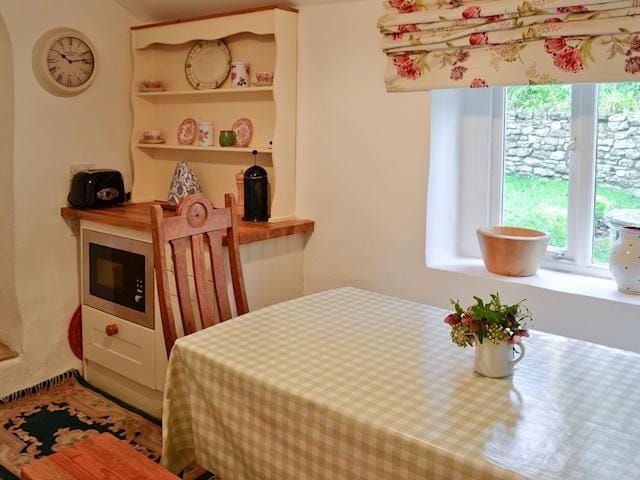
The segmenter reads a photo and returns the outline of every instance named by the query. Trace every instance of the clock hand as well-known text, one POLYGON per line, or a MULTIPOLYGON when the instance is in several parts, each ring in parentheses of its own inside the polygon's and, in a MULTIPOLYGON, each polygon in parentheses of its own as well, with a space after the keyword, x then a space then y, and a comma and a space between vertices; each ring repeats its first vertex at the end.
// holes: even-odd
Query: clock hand
POLYGON ((64 54, 58 51, 59 50, 52 49, 52 51, 59 54, 59 55, 70 63, 72 63, 72 61, 64 54))

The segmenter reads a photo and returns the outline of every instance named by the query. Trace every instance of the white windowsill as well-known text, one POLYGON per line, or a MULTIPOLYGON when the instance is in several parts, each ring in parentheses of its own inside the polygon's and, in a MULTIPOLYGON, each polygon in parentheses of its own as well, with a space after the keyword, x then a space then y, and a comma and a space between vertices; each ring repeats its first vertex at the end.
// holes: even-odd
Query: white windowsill
POLYGON ((640 295, 632 295, 619 292, 613 279, 595 277, 540 268, 535 276, 527 277, 512 277, 497 275, 486 271, 482 259, 458 257, 447 263, 429 263, 426 268, 470 275, 510 283, 521 284, 543 289, 571 294, 579 295, 633 305, 640 305, 640 295))

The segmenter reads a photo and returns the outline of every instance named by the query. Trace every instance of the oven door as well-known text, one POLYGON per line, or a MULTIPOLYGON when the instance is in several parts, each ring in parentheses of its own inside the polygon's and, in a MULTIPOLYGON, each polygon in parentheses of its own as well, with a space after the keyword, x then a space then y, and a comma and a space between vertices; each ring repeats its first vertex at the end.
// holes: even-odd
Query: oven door
POLYGON ((112 315, 148 328, 154 329, 153 251, 152 244, 113 235, 83 229, 83 303, 112 315))

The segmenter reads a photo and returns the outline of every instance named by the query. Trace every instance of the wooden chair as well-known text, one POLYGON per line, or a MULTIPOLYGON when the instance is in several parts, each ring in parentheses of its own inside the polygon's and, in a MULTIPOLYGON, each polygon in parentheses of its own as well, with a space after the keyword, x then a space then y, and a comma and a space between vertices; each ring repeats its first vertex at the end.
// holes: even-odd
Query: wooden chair
POLYGON ((225 194, 225 208, 215 209, 210 201, 203 195, 192 195, 184 199, 177 208, 176 215, 166 217, 160 204, 152 206, 152 229, 156 277, 165 344, 168 356, 177 338, 176 327, 171 305, 166 254, 166 242, 170 244, 172 255, 177 293, 184 334, 189 335, 197 330, 188 275, 187 252, 190 248, 195 288, 195 297, 200 317, 201 328, 213 326, 215 322, 213 303, 208 285, 206 256, 209 256, 213 283, 213 288, 219 320, 224 321, 232 318, 223 259, 223 238, 226 234, 231 277, 237 313, 241 315, 249 311, 241 264, 237 226, 235 197, 230 194, 225 194), (206 245, 208 245, 209 254, 205 255, 206 245))

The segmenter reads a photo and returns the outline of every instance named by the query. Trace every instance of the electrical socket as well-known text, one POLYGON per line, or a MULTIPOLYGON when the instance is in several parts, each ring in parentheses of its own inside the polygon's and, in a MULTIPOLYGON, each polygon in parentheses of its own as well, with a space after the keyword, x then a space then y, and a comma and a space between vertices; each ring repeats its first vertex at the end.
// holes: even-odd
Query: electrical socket
POLYGON ((95 168, 95 164, 91 164, 87 163, 85 164, 78 164, 70 165, 69 168, 69 179, 71 180, 74 176, 77 173, 81 171, 93 169, 95 168))

